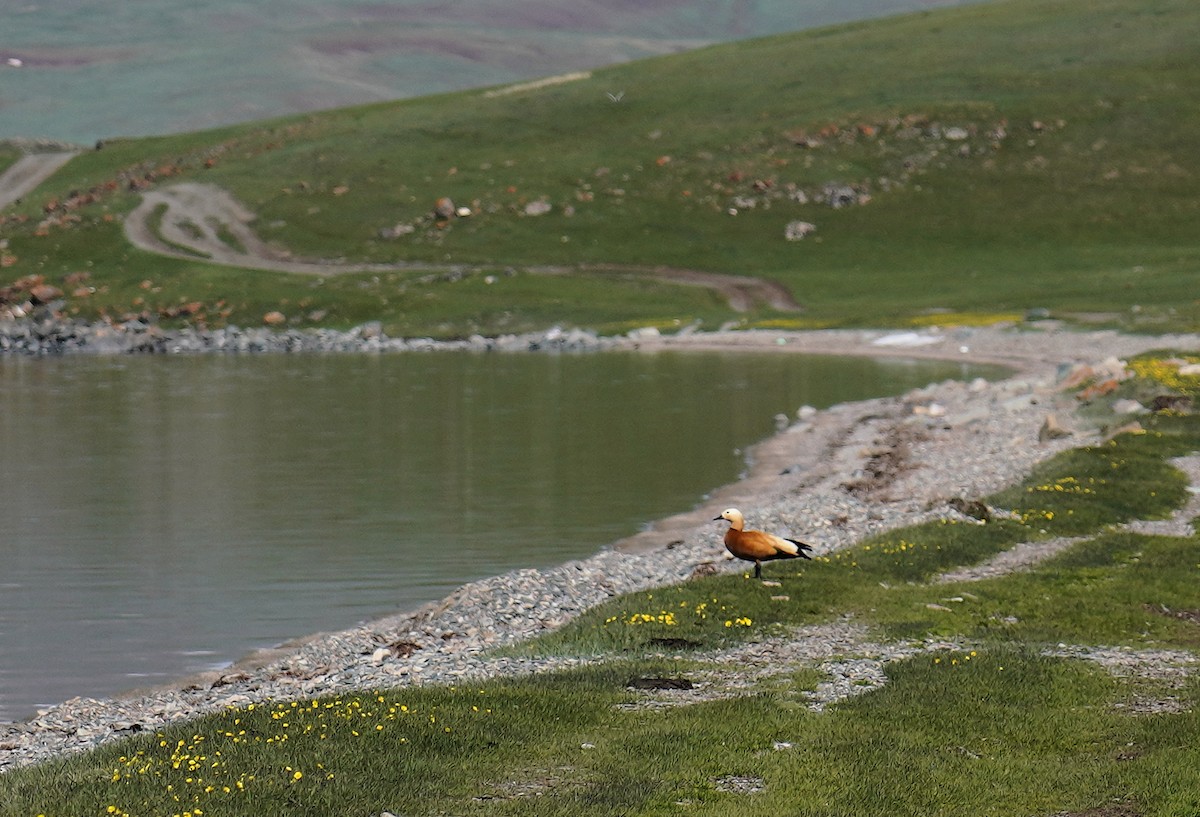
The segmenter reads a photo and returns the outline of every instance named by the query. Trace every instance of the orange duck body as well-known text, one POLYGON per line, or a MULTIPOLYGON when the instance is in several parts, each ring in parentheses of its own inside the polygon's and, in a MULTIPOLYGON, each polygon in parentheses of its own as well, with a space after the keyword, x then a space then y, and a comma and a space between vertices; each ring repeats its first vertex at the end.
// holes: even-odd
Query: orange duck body
POLYGON ((723 519, 730 522, 730 527, 724 535, 724 545, 735 558, 755 562, 755 577, 761 579, 761 562, 781 559, 801 558, 810 559, 806 551, 812 551, 811 546, 799 541, 756 530, 744 530, 744 517, 739 510, 732 508, 724 511, 714 521, 723 519))

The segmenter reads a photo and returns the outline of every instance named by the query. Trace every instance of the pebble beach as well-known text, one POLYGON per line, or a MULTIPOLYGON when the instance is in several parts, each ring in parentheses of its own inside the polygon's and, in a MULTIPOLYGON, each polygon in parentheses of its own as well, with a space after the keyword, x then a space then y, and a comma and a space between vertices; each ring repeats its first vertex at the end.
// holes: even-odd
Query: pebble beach
MULTIPOLYGON (((552 671, 590 660, 496 657, 495 650, 548 632, 614 595, 685 581, 697 573, 745 570, 745 564, 731 561, 720 542, 726 524, 711 521, 724 507, 737 506, 746 514, 748 526, 802 539, 823 555, 888 529, 938 518, 961 518, 962 501, 988 495, 1023 477, 1034 464, 1060 451, 1100 440, 1106 429, 1078 414, 1079 400, 1063 390, 1063 380, 1083 365, 1105 367, 1149 349, 1200 350, 1200 335, 1142 336, 1076 331, 1046 321, 1020 326, 913 332, 874 331, 634 333, 632 337, 598 339, 564 333, 474 344, 491 350, 598 349, 749 349, 782 353, 935 358, 1001 364, 1012 370, 1005 380, 937 383, 902 395, 844 404, 818 411, 797 405, 795 415, 779 419, 780 432, 750 450, 745 478, 715 491, 697 506, 586 558, 543 570, 521 570, 464 585, 442 601, 337 632, 312 635, 249 657, 231 667, 108 700, 73 699, 19 723, 0 723, 0 772, 210 713, 263 701, 286 701, 365 690, 552 671)), ((822 668, 831 680, 812 694, 814 710, 885 683, 881 666, 915 652, 953 647, 936 643, 876 644, 852 621, 835 621, 711 656, 714 671, 691 695, 733 695, 751 679, 780 666, 780 656, 822 668)), ((1128 651, 1110 650, 1084 654, 1120 671, 1185 674, 1197 669, 1190 654, 1131 655, 1128 651)), ((362 331, 340 351, 391 351, 388 338, 362 331)), ((1013 571, 1038 562, 1038 550, 1025 545, 1020 554, 980 570, 1013 571)), ((1180 464, 1195 484, 1200 478, 1197 461, 1180 464)), ((189 351, 215 351, 192 336, 189 351)), ((396 351, 435 348, 425 342, 396 351)), ((1200 514, 1189 506, 1179 520, 1200 514)))

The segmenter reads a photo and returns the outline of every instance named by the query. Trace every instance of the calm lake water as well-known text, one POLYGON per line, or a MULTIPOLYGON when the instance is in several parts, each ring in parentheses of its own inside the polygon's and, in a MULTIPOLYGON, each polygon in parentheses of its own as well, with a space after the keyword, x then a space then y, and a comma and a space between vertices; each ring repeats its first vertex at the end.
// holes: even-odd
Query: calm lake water
POLYGON ((0 719, 19 718, 76 695, 104 696, 230 662, 251 650, 317 631, 338 629, 442 597, 465 581, 522 567, 546 566, 589 554, 657 518, 693 507, 711 489, 734 480, 745 465, 742 448, 772 433, 774 414, 907 390, 934 381, 980 374, 957 364, 751 354, 484 355, 448 353, 372 356, 0 359, 0 719))

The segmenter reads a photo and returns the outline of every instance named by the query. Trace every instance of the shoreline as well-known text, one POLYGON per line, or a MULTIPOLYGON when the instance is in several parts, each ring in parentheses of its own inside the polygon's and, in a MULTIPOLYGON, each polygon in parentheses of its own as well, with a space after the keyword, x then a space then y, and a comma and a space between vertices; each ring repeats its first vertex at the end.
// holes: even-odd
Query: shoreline
MULTIPOLYGON (((958 361, 972 365, 994 365, 1010 369, 1009 376, 997 384, 1016 379, 1056 379, 1072 366, 1097 363, 1108 357, 1123 357, 1159 347, 1200 348, 1200 335, 1129 336, 1113 332, 1076 332, 1045 323, 1042 329, 1013 334, 1017 330, 988 328, 925 333, 866 329, 800 332, 755 330, 658 337, 630 342, 631 348, 647 351, 743 351, 857 357, 958 361)), ((810 426, 794 424, 755 444, 747 451, 749 469, 741 479, 713 490, 707 501, 693 509, 654 521, 647 530, 617 541, 610 546, 624 552, 640 552, 669 543, 673 534, 710 520, 719 505, 750 505, 755 490, 768 490, 779 481, 781 468, 794 465, 794 446, 787 436, 798 429, 808 431, 810 426)), ((821 416, 853 404, 840 404, 817 414, 821 416)), ((877 398, 864 402, 874 404, 897 398, 877 398)))
POLYGON ((1076 401, 1063 395, 1057 384, 1071 367, 1163 347, 1200 350, 1200 335, 1132 336, 1109 332, 1074 332, 1046 322, 1021 330, 993 328, 914 333, 877 330, 752 331, 635 336, 606 340, 602 348, 643 352, 713 350, 958 360, 1007 366, 1014 371, 1004 380, 938 383, 897 396, 840 404, 804 417, 750 449, 746 476, 713 492, 693 509, 664 518, 587 558, 542 570, 519 570, 464 585, 443 600, 336 632, 315 634, 240 659, 231 666, 105 700, 73 699, 19 723, 0 723, 0 772, 219 710, 268 699, 289 700, 378 687, 454 682, 467 678, 549 671, 582 663, 588 659, 535 659, 486 657, 494 648, 526 640, 556 627, 614 595, 686 580, 696 570, 742 570, 727 558, 712 516, 726 505, 741 505, 753 526, 779 529, 813 542, 823 554, 883 530, 932 518, 955 516, 946 500, 984 496, 1025 475, 1033 464, 1057 452, 1099 438, 1075 416, 1076 401), (903 451, 903 462, 887 478, 853 493, 845 486, 860 479, 870 459, 884 450, 903 451), (1051 413, 1074 434, 1039 443, 1039 431, 1051 413))

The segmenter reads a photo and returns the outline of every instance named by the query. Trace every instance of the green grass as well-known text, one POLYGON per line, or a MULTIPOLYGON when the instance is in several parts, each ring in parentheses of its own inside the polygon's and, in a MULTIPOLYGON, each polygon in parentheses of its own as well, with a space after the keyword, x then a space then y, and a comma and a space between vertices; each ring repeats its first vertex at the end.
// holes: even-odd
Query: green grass
POLYGON ((21 152, 14 146, 10 143, 0 141, 0 174, 2 174, 21 157, 21 152))
MULTIPOLYGON (((0 226, 17 251, 11 277, 36 272, 59 278, 85 265, 108 292, 71 303, 81 316, 139 310, 124 297, 131 284, 167 271, 166 300, 222 300, 235 306, 226 320, 256 324, 264 312, 305 298, 311 280, 276 277, 253 298, 241 297, 253 273, 231 277, 207 265, 148 257, 125 248, 116 219, 137 203, 126 178, 154 173, 157 185, 196 179, 224 186, 259 214, 258 232, 303 256, 466 265, 488 270, 580 264, 660 265, 766 277, 785 283, 805 306, 808 325, 908 325, 937 312, 1012 315, 1039 306, 1060 317, 1150 331, 1193 329, 1200 323, 1200 301, 1183 298, 1200 262, 1194 223, 1200 209, 1191 158, 1199 147, 1200 114, 1183 91, 1200 81, 1193 45, 1200 32, 1200 9, 1182 0, 1070 2, 1008 0, 726 45, 595 71, 590 79, 489 99, 474 91, 354 108, 167 138, 114 140, 76 160, 14 212, 29 219, 0 226), (34 236, 46 200, 116 182, 116 188, 79 212, 83 223, 34 236), (871 203, 839 209, 790 199, 793 187, 813 196, 831 182, 864 185, 871 203), (438 230, 427 216, 440 195, 475 212, 438 230), (818 234, 799 243, 783 240, 784 225, 797 218, 818 224, 818 234), (417 226, 412 235, 381 240, 379 230, 401 222, 417 226), (524 216, 524 204, 542 198, 554 206, 547 216, 524 216), (964 128, 967 140, 930 137, 933 126, 964 128), (821 140, 813 149, 796 145, 802 134, 821 140), (727 213, 739 196, 757 205, 727 213), (624 89, 619 105, 606 96, 624 89)), ((763 308, 742 317, 682 286, 646 294, 633 279, 609 280, 571 312, 550 307, 561 282, 539 278, 505 299, 534 326, 560 322, 593 327, 647 319, 635 305, 652 297, 658 318, 703 321, 709 328, 738 316, 750 323, 783 317, 763 308)), ((506 331, 504 313, 475 305, 481 294, 464 288, 433 304, 390 296, 327 310, 331 326, 375 317, 396 333, 445 336, 506 331)), ((345 286, 372 285, 372 276, 352 276, 345 286)))
MULTIPOLYGON (((106 748, 78 760, 7 774, 1 814, 348 814, 643 814, 808 814, 996 815, 1084 810, 1115 801, 1132 801, 1140 814, 1185 815, 1200 802, 1197 713, 1134 718, 1114 707, 1128 696, 1131 686, 1090 665, 1006 649, 961 655, 917 658, 891 665, 887 687, 816 716, 785 690, 655 712, 613 708, 635 700, 624 686, 634 666, 587 669, 519 683, 489 682, 460 689, 410 690, 238 710, 106 748), (748 794, 728 790, 739 778, 762 790, 748 794)), ((1200 690, 1193 685, 1182 696, 1195 708, 1200 690)))
POLYGON ((1200 584, 1200 537, 1146 536, 1113 527, 1127 520, 1160 518, 1184 500, 1182 477, 1167 460, 1200 449, 1200 415, 1167 414, 1145 418, 1146 432, 1058 455, 988 503, 1010 500, 1021 513, 985 524, 933 523, 891 532, 810 564, 772 563, 766 572, 783 586, 770 588, 739 574, 712 576, 617 598, 517 651, 542 656, 579 655, 592 659, 582 668, 532 677, 275 702, 238 708, 0 776, 0 816, 345 814, 626 815, 700 814, 917 815, 1105 814, 1187 817, 1200 809, 1200 678, 1116 676, 1089 661, 1054 656, 1059 645, 1200 652, 1196 587, 1200 584), (870 628, 872 638, 908 645, 934 639, 950 644, 886 665, 888 684, 817 713, 806 706, 807 694, 827 678, 819 665, 781 666, 769 678, 743 672, 744 690, 734 698, 650 709, 627 683, 637 677, 687 678, 721 687, 712 674, 739 674, 739 664, 714 664, 707 651, 783 638, 796 626, 849 618, 870 628), (952 567, 979 562, 1018 541, 1060 535, 1080 537, 1070 549, 1026 572, 970 583, 936 583, 936 576, 952 567), (1168 702, 1158 714, 1137 714, 1141 703, 1168 702))
POLYGON ((1139 645, 1154 644, 1194 650, 1200 647, 1200 628, 1163 612, 1191 609, 1196 603, 1195 586, 1200 580, 1197 541, 1119 533, 1096 537, 1027 573, 1001 580, 945 585, 898 594, 895 603, 877 615, 888 632, 933 632, 984 641, 999 639, 1035 643, 1082 643, 1139 645), (951 607, 950 613, 929 612, 929 602, 951 607), (947 597, 961 600, 948 604, 947 597))

